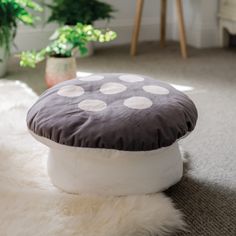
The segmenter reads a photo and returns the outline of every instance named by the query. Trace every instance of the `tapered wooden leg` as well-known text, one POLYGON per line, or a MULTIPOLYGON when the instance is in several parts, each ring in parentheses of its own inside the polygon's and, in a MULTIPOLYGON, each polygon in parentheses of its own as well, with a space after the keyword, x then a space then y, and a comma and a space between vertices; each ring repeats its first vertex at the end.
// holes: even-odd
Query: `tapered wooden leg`
POLYGON ((137 45, 140 29, 142 13, 143 8, 144 0, 137 0, 136 13, 135 17, 134 30, 133 30, 131 46, 130 53, 133 56, 137 55, 136 54, 137 49, 137 45))
POLYGON ((186 37, 184 21, 183 11, 182 0, 176 0, 177 13, 179 29, 180 44, 182 57, 185 58, 187 58, 187 52, 186 37))
POLYGON ((166 32, 166 14, 167 4, 167 0, 161 0, 161 12, 160 27, 160 46, 163 47, 165 46, 166 32))

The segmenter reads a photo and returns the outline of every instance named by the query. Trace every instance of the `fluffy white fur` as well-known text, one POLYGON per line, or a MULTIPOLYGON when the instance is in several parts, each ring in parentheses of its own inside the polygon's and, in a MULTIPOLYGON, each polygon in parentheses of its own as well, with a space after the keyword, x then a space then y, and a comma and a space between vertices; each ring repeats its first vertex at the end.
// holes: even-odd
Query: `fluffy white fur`
POLYGON ((25 121, 26 113, 29 106, 38 98, 25 84, 0 80, 0 179, 0 235, 9 236, 95 236, 126 236, 165 235, 184 226, 181 212, 175 209, 171 200, 162 194, 122 197, 108 197, 84 196, 68 194, 60 191, 51 184, 46 172, 47 148, 34 140, 27 131, 25 121))

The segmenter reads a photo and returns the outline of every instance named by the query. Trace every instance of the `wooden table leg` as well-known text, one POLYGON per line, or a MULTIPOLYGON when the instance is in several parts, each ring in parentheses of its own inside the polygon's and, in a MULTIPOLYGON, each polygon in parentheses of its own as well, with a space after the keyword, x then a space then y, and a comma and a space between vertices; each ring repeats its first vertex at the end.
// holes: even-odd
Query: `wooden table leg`
POLYGON ((135 19, 134 28, 132 36, 131 48, 130 53, 133 56, 137 55, 136 54, 137 49, 137 45, 140 29, 142 13, 143 8, 144 0, 137 0, 136 12, 135 19))
POLYGON ((167 0, 161 0, 161 12, 160 27, 160 46, 163 48, 165 46, 166 32, 166 14, 167 4, 167 0))
POLYGON ((181 53, 183 58, 187 58, 187 52, 186 37, 184 21, 183 11, 182 0, 176 0, 177 13, 179 29, 180 43, 181 49, 181 53))

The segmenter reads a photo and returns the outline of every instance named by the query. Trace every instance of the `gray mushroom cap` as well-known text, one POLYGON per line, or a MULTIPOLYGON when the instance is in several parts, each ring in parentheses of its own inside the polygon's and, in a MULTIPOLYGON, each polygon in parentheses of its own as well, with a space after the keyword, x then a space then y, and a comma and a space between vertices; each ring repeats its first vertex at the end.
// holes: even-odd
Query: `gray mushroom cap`
POLYGON ((61 83, 49 89, 43 93, 29 111, 27 117, 27 124, 29 129, 37 135, 51 140, 59 144, 76 147, 97 148, 114 149, 128 151, 147 151, 169 146, 177 140, 193 130, 196 124, 198 114, 194 103, 183 93, 177 90, 168 84, 145 76, 129 74, 97 74, 86 77, 81 77, 61 83))

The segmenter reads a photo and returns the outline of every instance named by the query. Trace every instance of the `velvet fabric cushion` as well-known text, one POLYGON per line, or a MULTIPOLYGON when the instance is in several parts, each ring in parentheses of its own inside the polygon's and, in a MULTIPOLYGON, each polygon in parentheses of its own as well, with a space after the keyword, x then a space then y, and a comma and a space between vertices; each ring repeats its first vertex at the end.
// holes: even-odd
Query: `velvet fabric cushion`
POLYGON ((168 84, 146 76, 131 74, 96 74, 86 77, 82 77, 67 81, 57 85, 44 92, 28 112, 27 120, 28 128, 34 133, 39 136, 44 137, 60 144, 76 147, 97 148, 111 149, 127 151, 147 151, 169 146, 180 138, 193 130, 196 124, 197 118, 197 111, 195 106, 188 96, 172 87, 168 84))

